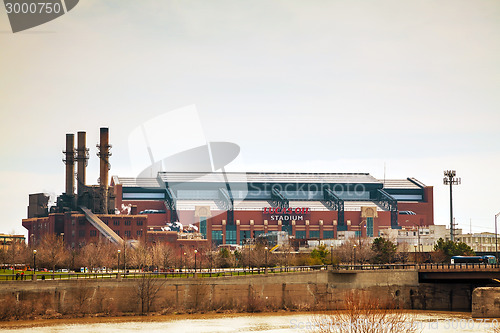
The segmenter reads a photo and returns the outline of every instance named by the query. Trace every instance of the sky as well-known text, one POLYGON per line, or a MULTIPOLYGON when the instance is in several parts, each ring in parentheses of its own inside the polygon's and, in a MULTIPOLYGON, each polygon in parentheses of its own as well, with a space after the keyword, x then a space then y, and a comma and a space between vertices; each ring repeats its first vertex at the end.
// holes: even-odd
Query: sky
MULTIPOLYGON (((27 234, 20 221, 27 216, 28 194, 42 192, 57 194, 64 192, 64 165, 62 161, 66 133, 86 132, 91 157, 87 171, 87 183, 96 184, 98 176, 98 159, 96 155, 99 127, 109 127, 112 146, 111 175, 137 176, 133 167, 134 149, 129 144, 130 135, 139 125, 179 108, 196 106, 204 138, 209 141, 228 141, 240 145, 241 155, 226 169, 237 171, 346 172, 367 172, 380 179, 413 177, 434 188, 435 224, 449 224, 449 192, 443 181, 443 170, 454 169, 463 182, 454 188, 454 214, 459 227, 476 232, 494 231, 494 215, 500 211, 498 166, 500 161, 500 8, 499 1, 467 1, 453 0, 431 1, 335 1, 253 0, 176 1, 82 0, 71 12, 43 25, 13 35, 4 7, 0 9, 0 211, 0 232, 27 234)), ((165 140, 174 145, 199 134, 199 127, 174 136, 168 134, 177 126, 174 121, 162 127, 165 140)))

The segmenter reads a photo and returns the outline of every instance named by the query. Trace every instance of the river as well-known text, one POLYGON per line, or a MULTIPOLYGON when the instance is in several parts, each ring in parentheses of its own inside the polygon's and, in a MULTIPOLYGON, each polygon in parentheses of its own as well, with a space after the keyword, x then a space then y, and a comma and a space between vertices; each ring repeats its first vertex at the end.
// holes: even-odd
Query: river
MULTIPOLYGON (((181 315, 177 316, 101 318, 80 319, 72 320, 56 320, 25 322, 14 322, 2 324, 2 332, 31 333, 35 326, 38 333, 59 332, 130 332, 181 332, 225 333, 234 332, 242 333, 251 332, 281 333, 290 332, 314 332, 314 314, 308 313, 272 313, 268 314, 246 315, 220 315, 216 314, 206 315, 181 315)), ((424 333, 457 332, 492 332, 491 323, 472 319, 469 313, 423 312, 408 312, 412 317, 414 323, 418 323, 424 333)))

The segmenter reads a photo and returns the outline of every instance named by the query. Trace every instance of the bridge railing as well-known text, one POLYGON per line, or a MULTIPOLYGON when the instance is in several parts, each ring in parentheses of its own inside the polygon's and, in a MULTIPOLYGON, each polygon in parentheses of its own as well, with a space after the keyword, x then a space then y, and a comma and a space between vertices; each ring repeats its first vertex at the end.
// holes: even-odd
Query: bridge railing
POLYGON ((492 269, 499 268, 499 264, 487 263, 456 263, 452 264, 448 262, 449 263, 427 263, 419 264, 418 267, 420 269, 445 269, 449 270, 466 269, 464 270, 471 269, 492 269))
POLYGON ((398 269, 416 269, 416 264, 412 263, 408 263, 404 264, 346 264, 334 265, 333 268, 335 270, 370 270, 391 269, 393 270, 398 269))

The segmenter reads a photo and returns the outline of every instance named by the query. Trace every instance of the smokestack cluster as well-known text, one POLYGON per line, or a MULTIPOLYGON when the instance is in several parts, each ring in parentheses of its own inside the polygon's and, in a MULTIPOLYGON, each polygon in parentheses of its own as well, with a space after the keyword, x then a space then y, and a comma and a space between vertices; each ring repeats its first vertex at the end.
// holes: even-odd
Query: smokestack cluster
POLYGON ((109 158, 111 155, 110 150, 111 146, 109 143, 109 128, 100 128, 100 143, 97 145, 98 151, 97 155, 100 159, 100 164, 99 191, 97 192, 91 187, 86 187, 86 168, 88 164, 89 154, 89 150, 86 146, 86 132, 81 131, 77 133, 77 147, 75 151, 75 141, 74 134, 66 134, 66 149, 62 152, 66 155, 64 161, 66 165, 66 190, 65 195, 70 198, 65 199, 65 207, 69 207, 73 209, 78 205, 92 205, 88 198, 81 202, 82 198, 85 193, 89 193, 91 198, 96 198, 95 195, 99 196, 100 207, 93 206, 96 211, 108 212, 109 182, 109 171, 110 167, 109 158), (75 197, 75 161, 77 164, 77 172, 76 176, 77 188, 77 197, 75 197))

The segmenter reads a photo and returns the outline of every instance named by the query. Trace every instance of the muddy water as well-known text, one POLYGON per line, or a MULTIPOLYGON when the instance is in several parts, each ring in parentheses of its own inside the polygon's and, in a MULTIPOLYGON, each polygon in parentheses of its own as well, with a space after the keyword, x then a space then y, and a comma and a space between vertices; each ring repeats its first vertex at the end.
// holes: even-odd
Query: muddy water
MULTIPOLYGON (((36 331, 41 333, 50 332, 134 332, 140 331, 149 332, 196 332, 217 333, 236 332, 240 333, 251 332, 265 332, 269 333, 280 332, 314 332, 315 325, 313 319, 316 315, 309 313, 298 313, 274 314, 242 315, 201 315, 165 316, 141 318, 111 318, 72 320, 59 320, 28 322, 14 322, 2 327, 2 332, 31 333, 36 326, 36 331)), ((491 322, 487 323, 479 320, 473 320, 468 313, 422 312, 411 313, 414 323, 418 324, 424 333, 457 332, 491 332, 491 322)))

